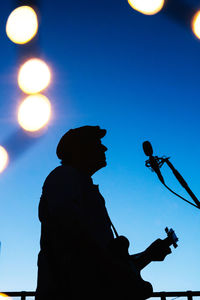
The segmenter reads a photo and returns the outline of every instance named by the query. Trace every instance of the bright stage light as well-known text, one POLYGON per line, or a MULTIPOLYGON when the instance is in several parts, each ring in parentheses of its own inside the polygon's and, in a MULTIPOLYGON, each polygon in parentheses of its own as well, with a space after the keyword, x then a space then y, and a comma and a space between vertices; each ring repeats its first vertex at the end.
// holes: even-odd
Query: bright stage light
POLYGON ((10 298, 8 295, 1 293, 0 294, 0 300, 2 299, 7 300, 11 300, 11 296, 10 298))
POLYGON ((45 89, 49 84, 51 79, 51 74, 50 70, 48 66, 43 60, 36 58, 32 58, 24 63, 20 68, 18 75, 18 83, 23 92, 30 94, 33 94, 38 93, 45 89))
POLYGON ((153 15, 157 13, 162 9, 164 4, 164 0, 128 0, 129 5, 134 9, 144 14, 149 15, 153 15))
POLYGON ((18 112, 18 121, 20 125, 24 130, 32 132, 40 130, 43 127, 47 124, 50 118, 51 114, 51 106, 50 102, 46 96, 39 94, 35 95, 31 95, 25 98, 24 101, 20 104, 18 112))
POLYGON ((0 294, 0 300, 12 300, 12 298, 5 294, 1 293, 0 294))
POLYGON ((21 6, 12 11, 8 18, 6 25, 6 32, 9 39, 15 43, 19 44, 23 44, 29 42, 36 34, 38 30, 38 22, 37 15, 33 9, 29 6, 21 6))
POLYGON ((196 12, 192 20, 192 25, 191 23, 193 33, 195 34, 198 39, 200 39, 200 10, 196 12))
MULTIPOLYGON (((7 151, 6 151, 4 147, 0 146, 0 173, 4 171, 8 164, 8 160, 9 160, 7 151)), ((2 295, 2 298, 4 294, 0 293, 0 300, 2 295)))

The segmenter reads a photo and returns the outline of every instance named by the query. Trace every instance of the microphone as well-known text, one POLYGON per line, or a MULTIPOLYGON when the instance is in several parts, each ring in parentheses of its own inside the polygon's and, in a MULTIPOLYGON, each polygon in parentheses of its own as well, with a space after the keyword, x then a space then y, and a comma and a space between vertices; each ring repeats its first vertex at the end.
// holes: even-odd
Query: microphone
POLYGON ((145 141, 144 143, 143 141, 143 148, 144 152, 146 155, 147 156, 152 156, 153 154, 153 149, 151 143, 149 141, 145 141))
POLYGON ((151 143, 149 141, 145 141, 144 143, 143 141, 143 150, 145 154, 145 155, 149 156, 149 160, 146 161, 146 166, 151 168, 157 175, 160 181, 165 185, 163 177, 160 171, 159 160, 159 158, 154 156, 153 155, 153 149, 151 143))
POLYGON ((156 156, 153 156, 153 149, 151 144, 149 141, 145 141, 144 143, 143 141, 143 148, 145 155, 149 156, 149 159, 145 161, 145 166, 149 168, 156 173, 159 179, 168 190, 183 200, 192 205, 200 209, 200 202, 188 186, 184 179, 183 178, 178 171, 177 171, 169 160, 170 157, 164 157, 164 156, 160 158, 156 156), (192 203, 176 193, 170 188, 165 184, 163 177, 160 171, 160 167, 166 162, 179 182, 185 189, 188 193, 195 203, 195 204, 192 203))

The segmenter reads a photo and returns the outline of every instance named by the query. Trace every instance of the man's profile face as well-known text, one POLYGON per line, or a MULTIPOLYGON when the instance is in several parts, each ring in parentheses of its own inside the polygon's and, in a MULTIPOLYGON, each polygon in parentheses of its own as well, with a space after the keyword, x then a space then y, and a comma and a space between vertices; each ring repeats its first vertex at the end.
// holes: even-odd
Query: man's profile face
POLYGON ((90 168, 93 172, 94 173, 107 165, 106 160, 105 152, 107 151, 107 147, 106 147, 102 144, 100 139, 94 139, 89 142, 88 145, 86 153, 88 163, 90 168))

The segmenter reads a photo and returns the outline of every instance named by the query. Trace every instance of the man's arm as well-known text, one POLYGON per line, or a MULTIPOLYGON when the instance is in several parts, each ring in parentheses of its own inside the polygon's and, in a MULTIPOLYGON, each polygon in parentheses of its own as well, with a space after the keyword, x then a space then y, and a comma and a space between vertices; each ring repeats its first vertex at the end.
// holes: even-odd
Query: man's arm
POLYGON ((171 253, 171 250, 165 240, 157 239, 144 251, 140 253, 133 255, 131 255, 131 258, 138 270, 141 270, 153 261, 163 261, 167 255, 171 253))

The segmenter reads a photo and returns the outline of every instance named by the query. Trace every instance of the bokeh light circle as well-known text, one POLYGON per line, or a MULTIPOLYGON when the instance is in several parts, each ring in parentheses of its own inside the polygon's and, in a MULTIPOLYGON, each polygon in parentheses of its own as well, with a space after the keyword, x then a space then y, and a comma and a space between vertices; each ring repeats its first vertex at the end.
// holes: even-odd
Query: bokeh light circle
POLYGON ((12 298, 7 295, 3 293, 0 293, 0 300, 12 300, 12 298))
POLYGON ((195 34, 198 39, 200 39, 200 10, 198 11, 197 11, 192 19, 192 25, 191 23, 193 33, 195 34))
MULTIPOLYGON (((8 164, 9 158, 8 154, 5 148, 1 146, 0 147, 0 173, 4 171, 8 164)), ((0 293, 0 297, 1 296, 4 294, 0 293)))
POLYGON ((19 44, 23 44, 29 42, 36 34, 38 30, 38 22, 37 15, 33 8, 29 6, 21 6, 12 11, 8 18, 6 25, 6 31, 7 35, 12 42, 19 44))
POLYGON ((51 116, 51 105, 49 100, 46 96, 39 94, 35 95, 31 95, 25 98, 20 105, 18 111, 18 121, 20 125, 24 130, 32 132, 37 131, 43 128, 48 122, 51 116))
POLYGON ((0 300, 2 299, 7 300, 12 300, 12 298, 7 295, 3 293, 0 293, 0 300))
POLYGON ((36 58, 32 58, 25 62, 20 68, 18 75, 18 84, 22 91, 29 94, 33 94, 38 93, 45 89, 49 84, 51 79, 51 74, 50 70, 48 66, 43 60, 36 58))
POLYGON ((153 15, 157 13, 163 8, 164 4, 164 0, 128 0, 129 5, 134 9, 144 14, 149 15, 153 15))

